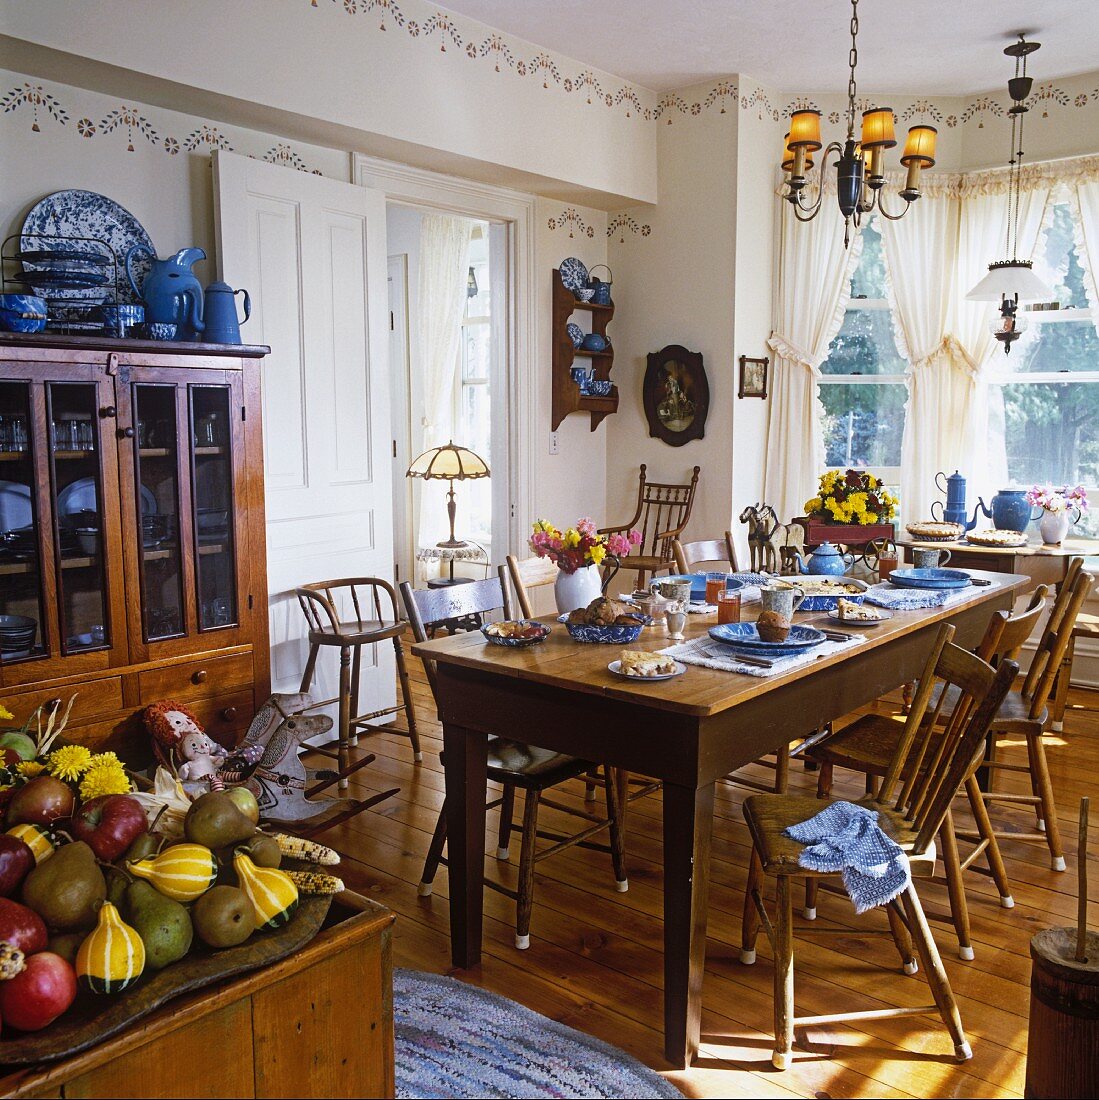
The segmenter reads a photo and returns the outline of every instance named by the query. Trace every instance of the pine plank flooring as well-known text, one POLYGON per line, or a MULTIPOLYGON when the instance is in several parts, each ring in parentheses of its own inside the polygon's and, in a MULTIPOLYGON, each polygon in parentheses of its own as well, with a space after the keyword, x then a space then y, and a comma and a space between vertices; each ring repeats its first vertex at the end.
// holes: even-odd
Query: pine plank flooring
MULTIPOLYGON (((341 872, 349 886, 395 910, 395 965, 452 975, 514 999, 552 1018, 615 1044, 670 1078, 689 1097, 1015 1097, 1023 1095, 1029 990, 1029 939, 1047 925, 1075 924, 1077 821, 1081 794, 1099 795, 1099 693, 1073 690, 1063 735, 1050 736, 1047 746, 1069 867, 1068 873, 1052 872, 1044 845, 1002 841, 1016 905, 1005 911, 987 874, 966 872, 976 960, 960 962, 942 882, 919 886, 975 1052, 973 1060, 959 1067, 950 1057, 951 1044, 937 1017, 914 1017, 798 1030, 793 1067, 781 1074, 770 1067, 772 996, 769 944, 760 935, 758 963, 750 968, 739 963, 740 916, 750 843, 739 809, 747 791, 726 782, 717 789, 701 1052, 690 1072, 672 1072, 662 1057, 662 887, 660 794, 631 803, 628 840, 629 892, 615 893, 609 855, 575 847, 539 864, 529 951, 513 948, 514 903, 490 889, 485 894, 485 939, 482 965, 469 971, 452 970, 449 957, 446 868, 440 868, 432 897, 419 898, 416 886, 442 800, 441 733, 422 667, 413 659, 411 666, 425 761, 414 766, 408 740, 392 733, 369 738, 368 746, 379 758, 351 781, 356 795, 400 785, 399 794, 321 837, 346 855, 341 872)), ((902 976, 880 912, 857 918, 848 899, 821 893, 815 926, 799 920, 795 949, 796 1004, 801 1015, 930 1003, 922 978, 902 976)), ((1023 831, 1033 826, 1030 812, 1003 804, 992 812, 997 825, 1023 831)), ((513 836, 511 862, 486 861, 486 874, 514 887, 519 843, 513 836)), ((836 795, 862 795, 862 778, 837 770, 836 795)), ((791 790, 813 791, 817 777, 795 762, 791 769, 791 790)), ((542 827, 565 830, 574 819, 546 809, 542 827)), ((554 793, 582 809, 583 787, 579 782, 554 793)), ((1092 881, 1099 881, 1099 841, 1088 845, 1092 881)), ((495 852, 496 814, 490 811, 487 850, 495 852)), ((1026 749, 1010 745, 1002 759, 1023 762, 1026 749)), ((769 783, 774 773, 754 766, 743 773, 769 783)), ((972 824, 960 801, 955 808, 959 829, 972 824)), ((1099 904, 1091 904, 1088 921, 1099 928, 1099 904)))

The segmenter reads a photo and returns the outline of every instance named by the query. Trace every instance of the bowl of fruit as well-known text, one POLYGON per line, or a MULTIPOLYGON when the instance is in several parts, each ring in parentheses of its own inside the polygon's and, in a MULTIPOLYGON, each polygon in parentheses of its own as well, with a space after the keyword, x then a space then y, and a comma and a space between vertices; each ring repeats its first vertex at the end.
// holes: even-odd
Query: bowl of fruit
POLYGON ((548 625, 529 619, 520 619, 490 623, 482 626, 481 631, 486 640, 491 644, 509 647, 525 647, 543 643, 552 631, 548 625))

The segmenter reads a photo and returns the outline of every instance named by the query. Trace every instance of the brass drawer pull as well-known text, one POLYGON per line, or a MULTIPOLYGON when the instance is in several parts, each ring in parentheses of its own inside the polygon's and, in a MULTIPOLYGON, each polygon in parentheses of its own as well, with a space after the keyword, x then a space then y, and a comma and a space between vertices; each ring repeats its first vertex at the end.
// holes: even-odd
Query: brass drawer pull
POLYGON ((193 683, 197 685, 205 682, 208 674, 204 668, 194 673, 191 678, 193 683))

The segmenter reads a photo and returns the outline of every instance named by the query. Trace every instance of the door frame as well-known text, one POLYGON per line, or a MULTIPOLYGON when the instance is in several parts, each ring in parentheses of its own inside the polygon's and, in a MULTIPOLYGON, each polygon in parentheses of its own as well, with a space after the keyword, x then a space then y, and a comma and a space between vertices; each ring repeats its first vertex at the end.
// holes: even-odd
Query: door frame
POLYGON ((507 413, 509 462, 507 496, 510 506, 506 524, 507 546, 494 549, 498 559, 526 544, 526 525, 533 505, 536 456, 538 394, 535 368, 536 322, 535 195, 439 173, 357 153, 351 153, 351 177, 355 184, 383 192, 387 201, 508 223, 507 262, 514 277, 509 280, 507 350, 512 369, 507 390, 507 413))

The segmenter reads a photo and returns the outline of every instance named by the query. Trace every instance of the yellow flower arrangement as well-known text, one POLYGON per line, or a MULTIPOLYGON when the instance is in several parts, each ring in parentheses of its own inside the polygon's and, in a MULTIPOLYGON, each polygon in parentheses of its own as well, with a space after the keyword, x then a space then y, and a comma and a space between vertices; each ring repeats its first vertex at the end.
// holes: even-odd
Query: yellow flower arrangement
POLYGON ((63 780, 76 781, 88 769, 92 760, 92 755, 89 749, 81 745, 67 745, 53 751, 48 758, 48 767, 51 775, 63 780))
POLYGON ((28 778, 32 778, 41 774, 46 770, 46 766, 43 762, 36 760, 31 760, 27 761, 23 761, 15 765, 15 769, 19 774, 28 778))
POLYGON ((85 802, 101 796, 130 793, 132 785, 121 764, 107 762, 95 764, 87 769, 81 781, 79 791, 81 799, 85 802))
POLYGON ((836 524, 870 525, 891 520, 895 514, 898 501, 884 486, 880 479, 864 471, 852 470, 830 470, 820 476, 818 494, 805 503, 806 514, 836 524))

